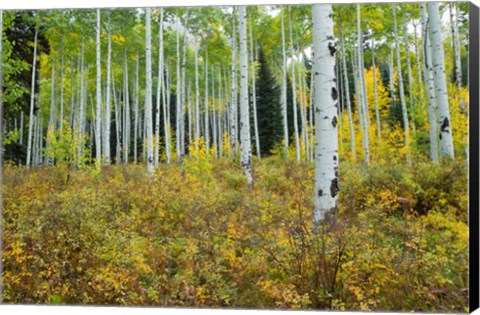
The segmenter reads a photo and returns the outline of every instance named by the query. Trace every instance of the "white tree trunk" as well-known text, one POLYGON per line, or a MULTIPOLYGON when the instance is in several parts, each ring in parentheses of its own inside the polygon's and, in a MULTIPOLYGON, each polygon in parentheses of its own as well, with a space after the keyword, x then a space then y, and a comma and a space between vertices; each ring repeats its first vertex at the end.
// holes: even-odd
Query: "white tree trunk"
POLYGON ((372 37, 372 61, 373 81, 374 100, 377 130, 377 136, 379 144, 380 144, 381 140, 381 125, 379 111, 378 104, 377 83, 376 74, 375 53, 374 39, 372 37))
POLYGON ((111 89, 111 80, 112 58, 112 42, 110 34, 110 14, 108 15, 107 30, 108 47, 107 50, 107 84, 105 92, 106 93, 104 122, 105 126, 103 137, 103 153, 105 157, 105 164, 110 164, 111 159, 110 150, 110 119, 112 114, 111 111, 111 101, 110 97, 111 89))
POLYGON ((455 13, 456 13, 457 9, 453 10, 455 5, 452 1, 449 4, 452 38, 454 54, 455 68, 455 74, 457 86, 461 89, 462 83, 461 57, 460 53, 459 38, 458 32, 457 21, 455 13))
POLYGON ((126 50, 124 50, 124 96, 124 151, 123 149, 124 157, 124 164, 128 164, 129 159, 130 145, 130 131, 131 127, 130 122, 131 122, 130 115, 130 105, 129 84, 128 67, 128 63, 126 55, 126 50))
POLYGON ((152 115, 152 78, 151 37, 151 8, 146 8, 146 91, 145 112, 146 128, 147 150, 147 171, 150 178, 153 174, 153 154, 152 115))
POLYGON ((257 157, 260 159, 261 157, 260 147, 260 143, 258 127, 257 113, 256 104, 256 91, 255 78, 256 74, 255 67, 255 60, 253 52, 253 34, 252 29, 253 27, 252 20, 250 17, 250 26, 249 30, 250 36, 250 53, 251 67, 252 93, 251 91, 252 98, 253 122, 254 124, 255 140, 257 157))
POLYGON ((429 127, 430 143, 430 155, 433 162, 438 162, 438 143, 437 108, 433 75, 431 48, 431 43, 428 34, 428 18, 425 3, 421 3, 420 7, 422 26, 423 50, 424 72, 424 81, 426 85, 426 89, 428 104, 429 127))
POLYGON ((218 155, 218 144, 217 131, 216 110, 215 88, 215 70, 213 66, 212 65, 211 78, 211 87, 212 91, 211 95, 212 101, 212 114, 211 112, 212 118, 211 116, 212 122, 212 141, 214 152, 214 158, 217 159, 218 155))
POLYGON ((417 68, 417 79, 418 83, 417 83, 421 88, 422 86, 422 74, 420 58, 420 52, 418 46, 417 24, 415 22, 414 25, 414 36, 415 52, 417 68))
MULTIPOLYGON (((168 67, 165 67, 165 71, 162 70, 162 95, 163 104, 164 126, 165 145, 166 163, 169 164, 170 162, 170 117, 169 112, 170 102, 169 91, 170 85, 167 86, 168 82, 168 67), (164 79, 164 71, 166 76, 164 79)), ((160 35, 160 53, 162 57, 161 60, 162 68, 163 70, 164 64, 164 54, 163 31, 163 17, 164 13, 162 7, 160 13, 161 14, 160 35)))
POLYGON ((85 139, 85 123, 86 111, 85 107, 86 103, 86 99, 85 90, 86 92, 85 83, 84 54, 84 34, 82 33, 81 47, 80 68, 80 95, 79 99, 80 107, 79 105, 78 129, 77 136, 78 134, 79 143, 77 149, 77 154, 79 163, 83 165, 83 160, 84 146, 83 139, 85 139))
POLYGON ((210 149, 209 128, 209 106, 208 85, 208 48, 207 46, 205 61, 205 80, 204 97, 205 95, 204 104, 204 127, 205 131, 204 133, 206 149, 206 150, 208 154, 210 149))
POLYGON ((367 100, 366 95, 366 87, 364 73, 363 50, 363 35, 361 31, 361 15, 360 6, 361 5, 357 4, 357 35, 358 63, 357 68, 359 85, 358 92, 360 93, 358 96, 358 106, 361 111, 363 115, 361 115, 362 119, 363 137, 362 136, 365 156, 364 159, 367 166, 370 162, 369 139, 369 113, 367 100))
POLYGON ((289 153, 289 138, 288 125, 287 102, 287 68, 286 47, 285 40, 284 17, 284 11, 283 7, 280 13, 281 17, 282 44, 282 58, 283 56, 282 65, 282 76, 281 91, 281 95, 280 99, 282 111, 284 132, 284 149, 288 159, 289 153))
POLYGON ((295 137, 296 159, 298 163, 301 159, 300 152, 300 148, 298 128, 297 108, 296 91, 296 80, 295 75, 294 56, 293 45, 292 30, 292 26, 290 12, 290 7, 289 6, 288 17, 289 26, 290 48, 290 55, 292 59, 291 77, 292 89, 293 110, 294 128, 295 137))
POLYGON ((137 53, 136 57, 136 61, 135 82, 135 89, 134 110, 134 163, 137 163, 138 157, 138 148, 137 150, 138 143, 137 145, 138 140, 139 110, 139 57, 137 53))
POLYGON ((101 49, 100 36, 101 30, 100 21, 101 17, 100 13, 100 9, 97 9, 97 14, 96 37, 96 125, 95 140, 96 156, 96 160, 97 166, 100 166, 102 154, 101 137, 102 115, 102 105, 101 82, 101 49))
POLYGON ((187 50, 187 43, 188 45, 187 36, 187 29, 188 25, 189 15, 188 9, 186 9, 183 28, 183 41, 184 39, 183 48, 183 52, 181 68, 182 68, 181 81, 181 98, 180 119, 180 123, 181 129, 180 127, 181 136, 180 138, 181 142, 180 149, 182 158, 185 154, 185 103, 186 95, 185 91, 186 85, 186 76, 187 50))
POLYGON ((198 58, 198 43, 199 42, 195 41, 195 135, 194 139, 196 148, 198 151, 198 143, 200 136, 200 96, 199 79, 198 58))
POLYGON ((247 47, 246 24, 246 9, 244 5, 239 7, 238 17, 240 40, 240 122, 241 144, 241 164, 244 170, 247 179, 247 183, 250 188, 253 188, 252 165, 252 157, 250 139, 249 107, 248 98, 248 60, 247 47))
POLYGON ((452 136, 451 123, 449 109, 445 68, 443 42, 441 30, 441 22, 439 10, 439 3, 432 3, 428 3, 428 10, 430 33, 429 32, 432 48, 432 62, 436 102, 438 106, 438 117, 439 139, 440 158, 449 157, 453 159, 454 157, 454 152, 452 136))
POLYGON ((397 74, 399 85, 400 100, 402 109, 402 113, 404 129, 405 146, 407 149, 407 164, 411 166, 411 161, 409 145, 410 138, 409 133, 409 122, 404 90, 402 71, 401 67, 400 50, 397 29, 396 19, 395 4, 392 4, 392 16, 393 22, 395 43, 397 63, 397 74))
POLYGON ((61 50, 61 72, 60 76, 61 80, 60 93, 60 110, 59 125, 60 131, 63 131, 64 111, 64 40, 62 35, 61 50))
POLYGON ((32 150, 32 135, 33 131, 34 113, 35 88, 36 66, 37 47, 38 35, 38 29, 36 29, 34 39, 34 47, 32 67, 31 91, 30 100, 30 104, 29 127, 28 137, 27 150, 27 154, 26 167, 30 166, 31 162, 32 150))
POLYGON ((354 125, 350 98, 350 94, 348 76, 347 70, 346 55, 345 45, 344 41, 342 25, 341 20, 339 27, 340 32, 341 54, 343 67, 344 83, 344 87, 346 96, 346 102, 348 113, 349 126, 350 134, 350 147, 352 154, 353 160, 356 160, 355 137, 354 125))
POLYGON ((236 19, 236 9, 237 8, 233 7, 232 18, 232 53, 231 80, 232 85, 231 89, 231 93, 230 116, 230 129, 231 127, 230 138, 231 144, 233 151, 233 155, 236 155, 238 152, 237 141, 238 137, 237 132, 237 95, 237 62, 236 58, 237 54, 237 48, 236 19))
MULTIPOLYGON (((177 159, 180 159, 181 155, 181 112, 182 106, 181 99, 182 101, 181 88, 181 70, 180 47, 180 34, 178 30, 176 32, 176 130, 175 134, 176 144, 176 149, 177 159)), ((177 25, 179 24, 179 20, 178 16, 176 17, 177 25)))
POLYGON ((313 72, 315 76, 314 100, 316 137, 315 144, 315 174, 314 197, 313 227, 317 226, 323 222, 331 222, 335 220, 337 210, 338 178, 338 140, 337 121, 338 93, 336 88, 334 46, 333 15, 332 6, 325 4, 312 4, 313 26, 313 72))
POLYGON ((160 121, 161 99, 163 85, 163 33, 163 8, 160 8, 159 29, 159 46, 158 69, 158 80, 157 85, 156 106, 155 115, 156 113, 155 126, 155 141, 154 164, 155 168, 158 168, 159 157, 160 121))
MULTIPOLYGON (((55 83, 55 60, 52 60, 51 82, 51 94, 50 111, 48 129, 48 133, 50 133, 54 136, 56 129, 55 127, 56 123, 56 116, 55 83)), ((46 164, 54 163, 54 162, 53 158, 51 161, 47 155, 46 160, 46 164)), ((51 138, 47 137, 47 147, 51 147, 51 138)))

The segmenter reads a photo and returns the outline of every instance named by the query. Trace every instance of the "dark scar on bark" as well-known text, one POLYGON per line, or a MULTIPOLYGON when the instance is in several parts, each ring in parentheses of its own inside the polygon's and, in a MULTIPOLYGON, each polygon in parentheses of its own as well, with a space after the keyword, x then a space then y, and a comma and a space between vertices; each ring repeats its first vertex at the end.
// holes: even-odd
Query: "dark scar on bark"
POLYGON ((337 125, 337 116, 334 116, 332 120, 332 126, 335 128, 337 125))
POLYGON ((445 117, 442 123, 441 128, 441 132, 448 132, 448 130, 446 130, 449 126, 449 124, 450 126, 449 121, 447 117, 445 117))
POLYGON ((318 191, 318 196, 321 197, 323 196, 323 191, 324 190, 320 189, 318 191))
POLYGON ((324 116, 323 119, 328 119, 328 116, 324 116))
POLYGON ((331 182, 330 191, 332 198, 336 196, 337 195, 339 190, 338 183, 338 178, 334 178, 331 182))
POLYGON ((442 133, 440 131, 439 135, 439 139, 442 140, 442 133))
POLYGON ((333 157, 334 162, 335 161, 337 161, 337 158, 335 154, 333 157))
POLYGON ((335 87, 332 87, 331 92, 331 96, 334 101, 336 101, 338 97, 338 95, 337 91, 335 87))
POLYGON ((328 44, 328 48, 330 52, 330 55, 333 56, 334 56, 334 55, 336 51, 336 49, 334 43, 330 42, 328 44))

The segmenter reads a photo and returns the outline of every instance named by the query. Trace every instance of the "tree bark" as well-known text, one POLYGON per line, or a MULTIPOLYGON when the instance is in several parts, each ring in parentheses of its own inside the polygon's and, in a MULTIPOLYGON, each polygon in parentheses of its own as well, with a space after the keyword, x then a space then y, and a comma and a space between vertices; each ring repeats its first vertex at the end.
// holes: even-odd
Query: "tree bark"
POLYGON ((258 127, 257 113, 256 104, 256 93, 255 78, 256 74, 255 67, 255 60, 253 52, 253 34, 252 30, 253 26, 251 16, 250 18, 250 26, 249 30, 250 36, 250 49, 251 71, 251 82, 252 86, 251 90, 252 100, 253 119, 255 136, 255 141, 257 157, 260 159, 261 158, 260 143, 258 127))
MULTIPOLYGON (((462 88, 462 79, 461 60, 458 31, 457 21, 454 10, 455 3, 451 2, 449 4, 450 17, 452 36, 452 41, 454 53, 455 76, 455 78, 458 88, 462 88)), ((455 7, 455 11, 457 10, 455 7)))
POLYGON ((294 61, 293 41, 292 34, 292 26, 290 12, 290 7, 289 5, 288 18, 289 26, 290 48, 290 55, 292 59, 292 68, 291 72, 292 72, 291 76, 292 86, 293 113, 294 125, 295 141, 296 155, 296 159, 298 163, 301 160, 300 149, 298 126, 297 110, 296 89, 296 81, 294 61))
POLYGON ((367 166, 370 162, 369 139, 369 113, 367 100, 366 95, 366 87, 364 73, 363 50, 363 35, 361 31, 361 15, 360 6, 361 5, 357 4, 357 38, 358 40, 357 45, 358 53, 357 51, 358 64, 357 69, 359 85, 358 92, 360 93, 358 96, 358 107, 361 108, 362 116, 361 114, 363 133, 363 140, 364 152, 365 156, 364 159, 367 166))
POLYGON ((153 143, 152 126, 152 78, 151 37, 151 8, 146 8, 146 93, 145 110, 146 128, 147 150, 147 170, 149 177, 153 176, 153 143))
POLYGON ((436 102, 438 106, 439 149, 440 158, 448 157, 454 159, 454 153, 452 133, 447 91, 444 56, 443 42, 441 30, 441 23, 439 9, 439 3, 428 3, 429 29, 430 30, 429 35, 432 47, 432 62, 436 102))
POLYGON ((100 13, 100 9, 97 9, 97 14, 96 37, 96 128, 95 137, 96 159, 96 164, 98 168, 101 162, 102 154, 101 138, 102 114, 102 105, 101 82, 101 55, 100 36, 101 30, 100 23, 101 17, 100 13))
POLYGON ((316 137, 315 144, 315 175, 314 198, 313 225, 314 229, 324 222, 333 224, 337 211, 337 199, 339 178, 338 177, 338 138, 337 121, 338 93, 336 88, 334 46, 333 17, 332 5, 324 4, 312 4, 313 26, 313 71, 315 78, 314 96, 316 137))
POLYGON ((31 163, 32 149, 32 137, 34 117, 34 111, 35 89, 36 66, 37 49, 38 35, 38 27, 35 31, 34 42, 34 47, 32 67, 31 91, 30 100, 30 106, 29 125, 29 129, 27 147, 27 157, 26 166, 29 167, 31 163))
POLYGON ((343 67, 344 85, 347 109, 348 111, 348 115, 350 135, 350 147, 352 154, 353 160, 356 161, 355 137, 354 125, 351 105, 349 85, 347 68, 346 57, 346 52, 343 33, 342 22, 341 17, 339 17, 340 21, 339 26, 340 36, 341 50, 341 54, 343 67))
POLYGON ((402 113, 404 129, 405 146, 407 149, 407 164, 411 166, 411 161, 409 145, 410 138, 409 125, 409 121, 405 97, 401 64, 400 53, 400 49, 398 37, 396 19, 395 4, 392 4, 392 15, 394 31, 395 43, 397 63, 397 73, 399 85, 400 100, 402 109, 402 113))
POLYGON ((435 89, 434 84, 432 63, 431 44, 428 34, 428 18, 425 3, 421 3, 420 7, 422 27, 423 47, 423 65, 424 81, 426 85, 426 89, 428 105, 429 126, 430 146, 430 157, 433 162, 438 162, 438 146, 437 107, 435 96, 435 89))
POLYGON ((283 122, 284 132, 284 149, 288 159, 289 155, 289 138, 288 125, 287 102, 287 68, 286 47, 285 40, 284 17, 284 11, 283 6, 280 13, 281 17, 282 44, 282 58, 283 56, 282 65, 282 75, 281 92, 281 96, 280 100, 282 109, 283 122))
POLYGON ((236 45, 237 41, 236 26, 236 7, 233 7, 232 16, 232 56, 231 79, 232 86, 231 89, 231 93, 230 116, 230 130, 231 128, 230 137, 231 144, 233 151, 233 155, 236 155, 238 152, 237 141, 238 137, 237 132, 237 92, 237 62, 236 58, 237 50, 236 45))
POLYGON ((252 158, 250 138, 249 108, 248 97, 248 58, 247 47, 246 24, 246 10, 245 6, 240 6, 239 9, 238 19, 240 38, 240 115, 241 113, 240 122, 241 144, 241 164, 244 170, 249 188, 253 188, 252 165, 252 158))

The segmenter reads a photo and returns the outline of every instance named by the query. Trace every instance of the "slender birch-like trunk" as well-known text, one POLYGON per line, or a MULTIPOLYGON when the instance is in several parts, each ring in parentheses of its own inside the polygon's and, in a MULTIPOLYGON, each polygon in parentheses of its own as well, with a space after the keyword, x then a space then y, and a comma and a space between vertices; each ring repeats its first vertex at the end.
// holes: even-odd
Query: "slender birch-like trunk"
POLYGON ((63 131, 64 111, 64 38, 62 35, 61 46, 61 68, 60 79, 61 83, 60 90, 60 108, 59 127, 61 132, 63 131))
POLYGON ((136 61, 135 82, 135 88, 134 109, 134 163, 137 163, 138 157, 138 147, 137 149, 138 144, 138 140, 139 110, 139 57, 137 53, 136 57, 136 61))
POLYGON ((381 125, 379 112, 378 103, 377 83, 376 74, 375 53, 374 39, 372 37, 372 61, 373 81, 374 101, 375 108, 375 112, 377 128, 377 134, 378 142, 380 145, 381 139, 381 125))
POLYGON ((323 223, 331 224, 335 222, 337 210, 337 197, 339 189, 338 158, 338 139, 337 120, 338 94, 336 86, 335 70, 334 41, 333 22, 332 18, 333 14, 331 5, 323 4, 312 5, 313 25, 313 72, 315 76, 314 100, 316 133, 315 152, 315 175, 314 198, 313 225, 314 229, 323 223))
POLYGON ((181 138, 180 136, 181 143, 180 147, 181 157, 185 155, 185 105, 186 92, 185 94, 186 75, 187 51, 187 43, 188 45, 187 36, 187 29, 188 25, 189 15, 188 9, 186 9, 183 28, 183 39, 184 41, 183 45, 182 62, 181 67, 182 71, 181 78, 181 98, 180 121, 180 126, 181 138))
POLYGON ((451 124, 447 91, 443 43, 441 28, 441 22, 439 10, 439 3, 428 3, 429 29, 429 35, 432 47, 432 63, 435 91, 435 96, 438 109, 439 146, 439 150, 440 158, 448 157, 454 159, 454 149, 453 145, 451 124))
POLYGON ((230 118, 230 126, 231 130, 230 133, 230 137, 231 144, 233 151, 233 155, 236 155, 238 152, 237 141, 238 137, 237 132, 237 92, 237 62, 236 58, 237 54, 237 48, 236 15, 236 7, 233 7, 232 18, 232 52, 231 81, 232 85, 231 90, 230 118))
POLYGON ((102 154, 101 137, 102 115, 102 104, 101 81, 101 47, 100 38, 101 28, 100 24, 101 18, 100 9, 97 9, 97 14, 96 37, 96 128, 95 137, 96 159, 96 163, 99 168, 101 162, 102 154))
POLYGON ((111 49, 112 51, 111 44, 110 15, 108 15, 107 30, 107 39, 108 43, 107 54, 107 70, 106 97, 104 121, 104 130, 103 139, 105 164, 111 164, 110 140, 111 124, 110 126, 111 120, 111 49))
POLYGON ((462 80, 461 59, 459 41, 457 22, 456 16, 455 14, 457 10, 454 3, 450 1, 449 6, 450 20, 451 24, 452 40, 453 48, 454 52, 455 78, 458 88, 462 88, 462 80), (455 12, 453 11, 455 7, 455 12))
POLYGON ((250 36, 250 49, 251 71, 251 79, 252 89, 251 87, 253 117, 254 128, 255 138, 256 152, 259 159, 261 158, 260 143, 258 127, 257 113, 256 102, 256 91, 255 78, 256 74, 255 67, 255 60, 253 52, 253 34, 252 29, 253 27, 252 20, 250 17, 250 26, 249 30, 250 36))
POLYGON ((212 114, 211 112, 212 118, 211 116, 212 124, 212 141, 214 152, 214 158, 217 159, 218 155, 218 149, 217 128, 216 113, 216 109, 215 88, 215 69, 212 65, 211 78, 211 87, 212 91, 211 95, 212 103, 212 114))
POLYGON ((31 91, 30 100, 30 104, 29 127, 28 137, 27 150, 27 155, 26 166, 29 167, 31 163, 32 149, 32 135, 33 131, 34 113, 35 88, 36 66, 37 49, 38 35, 38 27, 35 31, 34 42, 34 47, 32 67, 31 91))
POLYGON ((159 150, 160 128, 160 121, 161 99, 164 78, 163 73, 163 19, 164 17, 163 12, 163 8, 160 8, 159 29, 159 46, 158 69, 158 80, 157 85, 156 106, 155 115, 156 113, 155 126, 155 141, 154 164, 155 168, 158 168, 159 158, 159 150))
POLYGON ((431 43, 428 34, 428 18, 425 3, 421 3, 420 6, 423 46, 423 67, 424 81, 426 85, 426 90, 428 105, 429 126, 430 146, 430 157, 433 162, 438 162, 438 146, 437 105, 435 97, 435 88, 434 84, 432 62, 431 43))
POLYGON ((396 19, 395 4, 392 4, 392 16, 393 22, 395 43, 397 63, 397 73, 399 85, 400 99, 402 109, 402 113, 404 129, 405 146, 407 149, 407 164, 411 166, 411 161, 409 145, 410 138, 409 133, 409 122, 404 90, 402 73, 400 55, 400 50, 397 29, 396 19))
POLYGON ((198 57, 198 44, 196 40, 195 42, 195 135, 194 139, 197 152, 198 152, 198 144, 200 136, 200 97, 199 78, 198 57))
POLYGON ((253 189, 252 164, 252 158, 250 138, 249 106, 248 101, 248 59, 247 46, 246 23, 246 9, 244 5, 239 7, 238 17, 240 40, 240 122, 241 144, 241 164, 244 170, 247 180, 248 187, 253 189))
MULTIPOLYGON (((52 60, 51 83, 51 92, 50 111, 48 128, 47 139, 47 148, 51 148, 51 142, 56 130, 55 126, 56 124, 56 116, 55 83, 55 60, 52 60)), ((54 163, 54 159, 47 156, 46 159, 46 164, 54 163)))
POLYGON ((339 28, 340 32, 341 54, 343 67, 344 83, 344 87, 346 96, 346 102, 348 113, 349 126, 350 134, 350 147, 352 154, 353 160, 356 160, 355 137, 354 124, 353 120, 351 103, 348 76, 347 70, 346 55, 343 32, 341 18, 340 16, 340 21, 339 28))
POLYGON ((206 47, 205 68, 205 79, 204 98, 205 96, 204 103, 204 127, 205 131, 204 133, 206 149, 207 153, 209 153, 210 149, 209 128, 209 106, 208 85, 208 46, 206 47))
POLYGON ((290 12, 290 5, 288 8, 289 36, 290 38, 290 55, 292 59, 291 75, 292 87, 293 110, 294 129, 295 137, 296 159, 298 163, 301 159, 300 152, 300 148, 298 128, 297 108, 296 91, 296 81, 294 61, 293 41, 292 36, 292 26, 290 12))
MULTIPOLYGON (((408 85, 410 98, 413 102, 415 107, 415 100, 413 94, 413 77, 411 68, 410 53, 410 48, 408 36, 408 29, 407 24, 406 15, 404 12, 403 17, 403 38, 405 49, 405 54, 407 63, 407 67, 408 85)), ((404 4, 403 8, 406 12, 406 8, 404 4)))
MULTIPOLYGON (((176 138, 176 149, 177 159, 180 159, 181 155, 181 112, 182 106, 181 99, 182 101, 181 88, 181 74, 180 43, 180 34, 178 30, 176 32, 176 130, 175 134, 176 138)), ((179 25, 179 19, 177 15, 176 20, 179 25)))
POLYGON ((162 66, 161 81, 163 107, 164 123, 165 150, 166 158, 166 163, 169 164, 171 159, 170 154, 170 128, 169 111, 170 103, 169 90, 169 86, 165 86, 168 84, 168 68, 164 64, 164 54, 163 31, 163 19, 164 13, 163 8, 160 8, 161 21, 160 22, 159 40, 160 44, 160 52, 161 58, 160 62, 162 66), (164 78, 164 71, 166 76, 164 78), (168 98, 166 97, 168 93, 168 98), (165 67, 165 71, 163 70, 165 67))
POLYGON ((147 150, 147 170, 149 177, 153 177, 153 154, 152 115, 152 74, 151 41, 151 8, 146 8, 146 91, 145 112, 146 128, 147 150))
POLYGON ((368 165, 370 161, 369 138, 369 113, 367 100, 366 95, 366 87, 364 73, 363 50, 363 35, 361 31, 361 17, 360 4, 357 4, 357 34, 358 64, 357 68, 359 85, 358 92, 360 93, 358 96, 358 106, 361 110, 363 114, 362 116, 363 140, 364 151, 365 155, 364 159, 366 164, 368 165))
POLYGON ((124 50, 124 69, 125 67, 124 73, 125 77, 124 90, 125 95, 124 106, 124 152, 123 150, 124 156, 124 164, 128 164, 130 148, 130 131, 131 127, 130 110, 130 100, 129 87, 128 64, 126 54, 126 50, 124 50))
POLYGON ((418 84, 421 88, 422 84, 422 74, 420 58, 420 51, 418 47, 418 43, 417 26, 418 26, 417 23, 415 23, 413 24, 414 28, 414 43, 417 68, 417 78, 418 84))
POLYGON ((82 159, 84 151, 84 146, 83 139, 85 139, 85 120, 86 112, 85 108, 86 102, 85 97, 86 99, 85 90, 86 90, 85 85, 85 80, 84 57, 84 35, 82 31, 81 49, 80 66, 80 94, 79 99, 80 107, 79 105, 78 130, 77 134, 79 141, 77 149, 78 160, 80 164, 83 164, 83 159, 82 159))
POLYGON ((281 95, 280 99, 282 111, 284 132, 284 148, 288 159, 289 155, 289 138, 288 125, 287 102, 287 66, 286 49, 285 38, 284 15, 284 10, 283 7, 280 13, 281 19, 282 45, 282 76, 281 91, 281 95))

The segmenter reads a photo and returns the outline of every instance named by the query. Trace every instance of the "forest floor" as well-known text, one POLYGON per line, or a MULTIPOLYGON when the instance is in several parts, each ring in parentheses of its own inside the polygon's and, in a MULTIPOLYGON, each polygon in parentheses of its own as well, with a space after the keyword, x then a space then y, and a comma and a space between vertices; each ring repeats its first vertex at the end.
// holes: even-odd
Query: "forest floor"
POLYGON ((313 164, 286 161, 275 155, 254 163, 254 189, 248 189, 239 163, 224 159, 215 161, 187 159, 182 171, 179 164, 161 165, 149 181, 144 165, 110 166, 101 169, 56 167, 32 168, 6 165, 4 182, 5 248, 4 263, 5 303, 93 304, 266 308, 468 312, 468 285, 467 166, 465 161, 452 161, 439 165, 420 162, 410 167, 394 163, 365 167, 358 163, 344 162, 340 164, 339 214, 336 226, 328 231, 311 232, 313 164))

